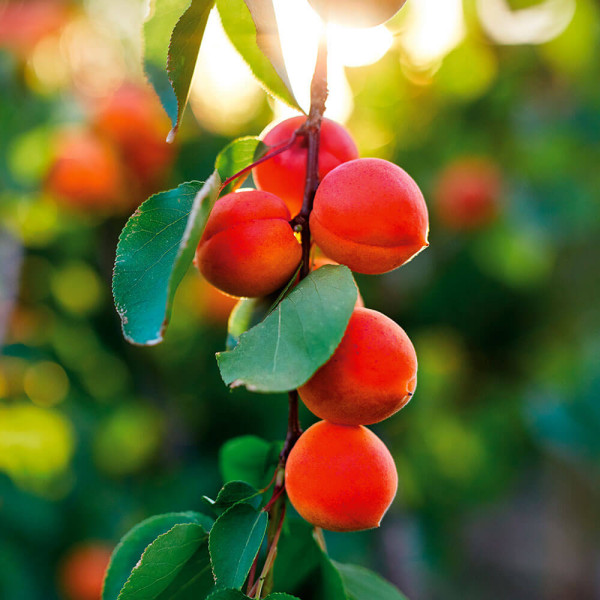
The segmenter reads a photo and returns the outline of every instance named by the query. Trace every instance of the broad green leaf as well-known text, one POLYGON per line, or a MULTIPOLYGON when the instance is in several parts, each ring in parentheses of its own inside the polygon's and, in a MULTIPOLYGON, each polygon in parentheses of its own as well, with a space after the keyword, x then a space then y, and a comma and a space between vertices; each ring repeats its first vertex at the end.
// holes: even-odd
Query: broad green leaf
MULTIPOLYGON (((215 162, 215 167, 219 174, 222 182, 249 166, 266 152, 267 147, 258 137, 243 137, 235 140, 228 145, 219 153, 215 162)), ((227 185, 222 191, 222 195, 232 192, 241 187, 249 173, 240 177, 235 181, 227 185)))
POLYGON ((277 592, 268 595, 265 600, 301 600, 295 596, 292 596, 288 594, 279 592, 277 592))
POLYGON ((237 589, 221 589, 217 590, 210 595, 206 600, 245 600, 249 598, 249 597, 237 589))
POLYGON ((281 392, 294 389, 305 383, 331 356, 342 339, 357 298, 357 289, 350 271, 347 267, 326 265, 312 273, 293 289, 274 311, 259 324, 242 335, 237 346, 233 350, 216 354, 222 377, 225 383, 234 387, 244 384, 249 390, 263 392, 281 392))
POLYGON ((121 318, 124 335, 132 344, 153 345, 161 342, 169 319, 173 300, 177 287, 191 263, 209 215, 217 196, 220 183, 219 175, 215 172, 204 184, 197 182, 184 183, 172 190, 154 195, 144 202, 129 219, 119 238, 113 278, 113 293, 117 310, 121 318))
POLYGON ((259 550, 266 531, 268 519, 266 512, 258 511, 248 504, 242 503, 233 506, 219 517, 213 526, 209 538, 209 546, 212 566, 216 581, 219 586, 239 589, 243 584, 250 570, 252 564, 259 550))
MULTIPOLYGON (((225 32, 236 49, 247 63, 258 80, 266 91, 295 108, 302 111, 290 89, 288 77, 283 66, 281 72, 285 74, 283 79, 270 61, 262 51, 257 39, 258 33, 250 11, 244 0, 217 0, 216 4, 218 9, 225 32)), ((277 29, 272 32, 274 39, 274 45, 279 44, 277 29)), ((269 3, 272 10, 271 0, 266 0, 265 4, 269 3)), ((261 35, 263 28, 263 24, 261 20, 261 35)))
POLYGON ((147 75, 171 120, 173 127, 170 137, 174 135, 179 125, 183 111, 186 105, 196 61, 210 10, 214 5, 214 0, 159 0, 151 0, 148 15, 144 24, 144 64, 147 75))
POLYGON ((167 532, 161 535, 147 547, 118 596, 118 600, 166 600, 175 596, 182 599, 204 597, 215 587, 209 565, 209 558, 206 551, 208 534, 202 525, 194 523, 177 524, 167 532), (193 565, 187 565, 191 560, 193 565))
POLYGON ((304 521, 290 519, 286 522, 278 546, 278 553, 274 568, 274 588, 293 594, 302 592, 302 597, 306 596, 314 600, 347 600, 341 577, 327 556, 318 545, 313 536, 313 527, 304 521))
POLYGON ((201 525, 208 531, 212 525, 212 520, 207 516, 194 512, 182 512, 180 513, 169 513, 151 517, 134 526, 121 540, 114 550, 105 578, 102 596, 102 600, 116 600, 122 588, 147 547, 161 535, 167 532, 176 525, 184 523, 195 523, 201 525))
POLYGON ((226 350, 231 350, 237 346, 240 336, 254 326, 261 322, 268 313, 271 307, 271 302, 269 298, 263 297, 257 298, 241 298, 235 306, 230 314, 228 321, 228 331, 226 345, 226 350))
POLYGON ((397 588, 377 574, 363 567, 354 565, 343 564, 333 561, 333 564, 340 574, 349 600, 371 600, 376 597, 379 600, 408 600, 397 588))
POLYGON ((176 134, 189 96, 193 75, 209 14, 216 0, 191 0, 190 5, 177 23, 172 34, 168 51, 167 72, 177 100, 177 117, 169 136, 170 140, 176 134))
POLYGON ((271 478, 278 461, 280 449, 280 443, 270 443, 255 436, 241 436, 227 441, 220 449, 219 464, 222 477, 225 482, 236 481, 243 481, 258 489, 265 487, 271 478))
POLYGON ((235 504, 246 501, 255 508, 260 507, 261 498, 260 493, 252 486, 243 481, 232 481, 225 484, 218 494, 214 501, 206 497, 202 498, 207 501, 213 511, 220 514, 228 509, 235 504))

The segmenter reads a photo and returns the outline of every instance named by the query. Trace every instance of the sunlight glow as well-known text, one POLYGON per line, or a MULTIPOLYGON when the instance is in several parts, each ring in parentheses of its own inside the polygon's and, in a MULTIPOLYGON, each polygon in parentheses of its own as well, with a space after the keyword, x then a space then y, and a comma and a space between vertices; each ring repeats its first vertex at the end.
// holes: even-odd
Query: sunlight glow
POLYGON ((207 129, 223 135, 236 135, 244 124, 253 118, 263 99, 262 89, 225 34, 217 13, 213 10, 210 14, 194 75, 190 96, 190 106, 196 118, 207 129))
POLYGON ((408 2, 403 9, 407 12, 404 28, 400 35, 400 43, 410 64, 418 69, 427 70, 438 64, 444 56, 457 46, 463 39, 465 35, 465 23, 462 0, 420 0, 416 2, 408 2))
POLYGON ((556 37, 565 30, 573 17, 576 6, 575 0, 548 0, 543 3, 519 10, 512 11, 506 0, 477 0, 477 8, 483 29, 495 42, 508 45, 521 44, 539 44, 547 42, 556 37))
POLYGON ((356 67, 370 65, 380 60, 393 45, 393 34, 383 25, 370 28, 355 29, 331 25, 328 28, 328 35, 330 51, 338 57, 339 62, 345 66, 356 67))

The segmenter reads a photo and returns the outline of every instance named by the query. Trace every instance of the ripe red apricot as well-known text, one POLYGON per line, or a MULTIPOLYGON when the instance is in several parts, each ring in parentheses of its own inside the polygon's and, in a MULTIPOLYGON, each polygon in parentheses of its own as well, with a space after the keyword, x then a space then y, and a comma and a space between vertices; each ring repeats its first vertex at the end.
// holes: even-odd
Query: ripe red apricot
POLYGON ((344 163, 333 170, 324 178, 317 190, 310 219, 310 228, 316 243, 326 255, 360 273, 377 274, 392 270, 402 265, 427 246, 428 224, 427 208, 420 189, 414 181, 403 169, 388 161, 375 158, 361 158, 344 163))
POLYGON ((60 203, 83 211, 104 212, 112 212, 125 208, 129 203, 125 196, 123 175, 118 157, 109 143, 91 132, 74 130, 63 134, 57 140, 53 161, 46 177, 45 188, 60 203))
POLYGON ((409 402, 416 388, 417 358, 413 345, 404 330, 392 320, 380 312, 364 308, 355 308, 341 343, 327 363, 320 368, 306 384, 299 388, 300 395, 306 406, 318 417, 338 424, 351 425, 365 425, 378 422, 397 412, 409 402))
POLYGON ((89 542, 75 547, 64 557, 59 568, 59 578, 61 587, 68 600, 100 600, 102 593, 103 581, 111 556, 111 548, 104 544, 96 542, 89 542))
POLYGON ((293 448, 287 460, 285 471, 285 481, 288 497, 299 514, 310 523, 331 531, 354 531, 378 527, 397 491, 398 479, 394 461, 387 447, 373 432, 362 426, 346 426, 320 421, 305 431, 293 448))
POLYGON ((280 198, 267 192, 255 190, 242 190, 220 198, 215 204, 196 252, 195 262, 203 276, 221 291, 234 296, 256 297, 269 294, 286 284, 293 275, 301 260, 301 247, 289 223, 291 217, 288 209, 280 198))
POLYGON ((149 184, 161 181, 172 162, 174 157, 174 146, 165 142, 170 128, 169 120, 164 112, 157 97, 151 89, 131 84, 127 84, 120 88, 96 109, 94 124, 98 132, 115 144, 120 151, 126 165, 147 188, 149 184))
POLYGON ((498 168, 491 160, 481 157, 473 157, 459 159, 449 164, 439 175, 434 192, 434 205, 438 219, 449 229, 458 230, 473 230, 483 227, 491 222, 497 217, 502 193, 502 184, 501 175, 498 168))
POLYGON ((379 0, 375 1, 369 0, 309 0, 310 4, 323 20, 339 24, 344 26, 360 28, 365 27, 371 27, 382 24, 396 14, 405 4, 406 0, 379 0))
MULTIPOLYGON (((293 216, 301 210, 305 184, 307 152, 307 142, 305 137, 300 137, 290 149, 260 164, 253 169, 253 178, 258 188, 278 195, 286 204, 293 216)), ((351 136, 343 126, 329 119, 323 119, 321 128, 319 152, 319 175, 320 179, 340 164, 358 157, 358 150, 351 136)), ((291 118, 279 123, 267 131, 262 140, 267 146, 276 146, 290 139, 295 131, 304 123, 305 117, 300 116, 291 118)))

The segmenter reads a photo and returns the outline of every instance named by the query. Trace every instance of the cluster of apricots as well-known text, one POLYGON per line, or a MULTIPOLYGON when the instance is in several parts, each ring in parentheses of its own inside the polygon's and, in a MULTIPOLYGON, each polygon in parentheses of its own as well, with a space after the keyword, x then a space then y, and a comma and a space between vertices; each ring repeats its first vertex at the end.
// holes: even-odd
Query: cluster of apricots
MULTIPOLYGON (((380 312, 364 308, 360 293, 342 340, 332 357, 298 391, 303 402, 321 421, 309 428, 298 440, 287 459, 285 476, 287 493, 293 506, 309 522, 330 530, 347 531, 377 527, 396 494, 397 474, 393 459, 383 442, 365 426, 385 419, 406 406, 416 388, 417 360, 413 345, 402 328, 380 312)), ((348 132, 340 125, 325 118, 321 127, 318 166, 320 180, 308 221, 313 241, 327 258, 314 261, 313 267, 340 263, 359 273, 381 274, 401 266, 426 247, 429 225, 427 208, 419 187, 403 169, 383 159, 359 158, 356 146, 348 132)), ((307 143, 300 133, 290 148, 255 166, 252 174, 258 189, 247 189, 228 194, 216 202, 196 252, 196 265, 207 280, 223 292, 235 296, 263 296, 277 291, 292 279, 302 259, 301 246, 292 227, 292 214, 300 210, 306 175, 307 143)), ((303 124, 302 116, 277 123, 263 138, 268 147, 282 146, 303 124)))
POLYGON ((91 126, 63 130, 56 135, 50 167, 46 176, 45 189, 60 205, 83 212, 111 214, 128 212, 162 185, 174 158, 173 146, 165 142, 170 127, 159 101, 149 88, 127 83, 109 97, 92 107, 91 126))

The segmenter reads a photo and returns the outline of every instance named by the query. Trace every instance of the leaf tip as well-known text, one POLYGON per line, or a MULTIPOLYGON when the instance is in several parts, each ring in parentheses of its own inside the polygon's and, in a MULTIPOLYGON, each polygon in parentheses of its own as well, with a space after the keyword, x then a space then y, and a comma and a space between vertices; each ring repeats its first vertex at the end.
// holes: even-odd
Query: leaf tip
POLYGON ((171 145, 174 141, 178 130, 178 124, 176 124, 170 131, 168 135, 167 134, 166 142, 171 145))

